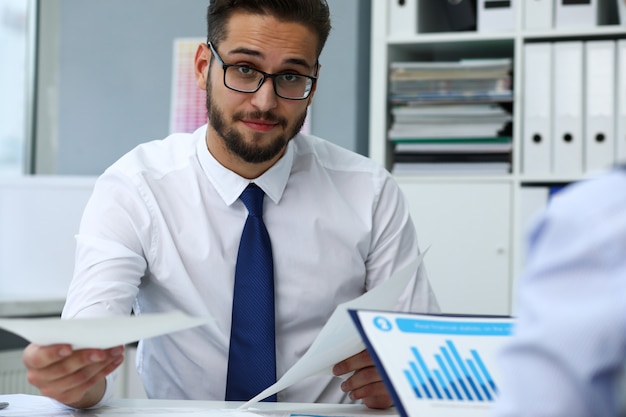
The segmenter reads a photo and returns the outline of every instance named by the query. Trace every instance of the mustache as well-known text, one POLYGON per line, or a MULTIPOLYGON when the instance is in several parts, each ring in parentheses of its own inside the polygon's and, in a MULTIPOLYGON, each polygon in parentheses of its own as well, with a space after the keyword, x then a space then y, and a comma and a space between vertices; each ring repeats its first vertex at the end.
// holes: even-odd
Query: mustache
POLYGON ((287 120, 283 117, 278 116, 271 112, 266 112, 256 111, 254 112, 239 112, 234 114, 233 117, 234 120, 252 119, 256 119, 278 124, 283 127, 287 127, 287 120))

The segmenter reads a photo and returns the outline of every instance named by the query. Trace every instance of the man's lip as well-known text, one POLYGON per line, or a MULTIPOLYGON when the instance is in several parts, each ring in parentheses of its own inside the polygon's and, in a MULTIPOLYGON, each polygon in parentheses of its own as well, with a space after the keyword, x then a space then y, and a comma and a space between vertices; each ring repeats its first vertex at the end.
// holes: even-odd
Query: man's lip
POLYGON ((245 123, 257 124, 274 125, 278 124, 278 122, 276 121, 272 121, 264 119, 243 119, 241 120, 245 123))
POLYGON ((266 131, 270 130, 279 124, 278 122, 269 121, 265 120, 253 119, 243 119, 242 122, 252 129, 266 131))

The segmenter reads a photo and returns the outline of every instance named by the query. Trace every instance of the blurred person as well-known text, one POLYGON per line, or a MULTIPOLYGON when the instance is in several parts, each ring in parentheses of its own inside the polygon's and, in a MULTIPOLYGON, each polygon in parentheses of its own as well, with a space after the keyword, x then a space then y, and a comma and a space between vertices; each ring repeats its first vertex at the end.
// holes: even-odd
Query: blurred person
POLYGON ((626 363, 626 169, 620 168, 592 179, 573 184, 560 191, 531 227, 528 236, 527 262, 518 287, 517 321, 512 338, 500 353, 497 361, 501 371, 500 393, 491 417, 558 417, 615 417, 622 413, 622 398, 626 393, 622 384, 623 368, 626 363))

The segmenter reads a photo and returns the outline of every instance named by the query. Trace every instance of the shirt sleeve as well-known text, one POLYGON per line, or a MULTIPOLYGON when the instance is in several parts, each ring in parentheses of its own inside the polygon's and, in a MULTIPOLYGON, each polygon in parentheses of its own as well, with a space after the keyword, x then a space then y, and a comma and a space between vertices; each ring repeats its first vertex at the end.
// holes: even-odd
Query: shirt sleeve
POLYGON ((626 198, 611 198, 618 190, 602 185, 608 181, 587 184, 555 197, 549 207, 534 224, 528 236, 527 264, 518 289, 518 305, 517 320, 513 337, 500 353, 498 363, 501 377, 499 398, 494 407, 492 417, 533 416, 618 416, 621 375, 626 354, 626 198))
POLYGON ((106 173, 96 183, 93 193, 86 206, 76 240, 77 244, 74 273, 63 312, 63 318, 83 318, 119 315, 129 315, 142 277, 145 273, 147 264, 145 251, 150 247, 146 242, 150 239, 150 217, 149 212, 136 187, 124 177, 106 173))
MULTIPOLYGON (((411 218, 408 205, 405 198, 397 184, 389 174, 382 176, 379 197, 375 203, 372 232, 373 238, 373 248, 366 262, 368 280, 367 289, 379 284, 379 280, 389 277, 396 271, 411 263, 420 252, 416 230, 411 218)), ((438 303, 430 285, 423 261, 395 308, 402 311, 438 313, 440 311, 438 303)))
MULTIPOLYGON (((145 273, 147 262, 144 254, 145 242, 149 235, 150 217, 145 205, 134 187, 119 176, 104 174, 97 182, 92 195, 86 206, 76 240, 77 244, 74 276, 71 283, 62 315, 63 318, 88 318, 130 314, 141 279, 145 273)), ((114 397, 117 370, 107 376, 105 393, 101 399, 92 409, 105 405, 114 397)))

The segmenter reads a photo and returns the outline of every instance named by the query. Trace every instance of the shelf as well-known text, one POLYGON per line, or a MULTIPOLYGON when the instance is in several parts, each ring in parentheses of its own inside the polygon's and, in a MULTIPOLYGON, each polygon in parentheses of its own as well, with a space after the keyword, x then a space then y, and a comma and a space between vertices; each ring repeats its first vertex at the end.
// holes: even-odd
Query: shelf
POLYGON ((442 37, 431 41, 409 42, 394 43, 389 45, 392 60, 420 60, 424 61, 439 60, 458 60, 462 58, 495 58, 512 57, 514 50, 514 38, 494 38, 490 39, 482 38, 461 39, 450 37, 442 37))
POLYGON ((59 316, 65 303, 65 298, 54 298, 50 299, 46 298, 18 298, 0 297, 0 317, 28 317, 51 316, 59 316))
POLYGON ((592 179, 600 173, 591 173, 583 176, 584 177, 570 176, 546 175, 541 176, 533 175, 520 175, 519 180, 522 186, 528 185, 551 184, 566 184, 582 180, 592 179))
POLYGON ((493 175, 457 174, 451 174, 447 175, 441 174, 436 175, 426 174, 411 174, 408 173, 404 174, 395 174, 393 175, 397 180, 405 182, 445 182, 466 183, 511 183, 514 178, 511 174, 493 175))
POLYGON ((556 29, 541 31, 529 31, 524 33, 522 37, 527 41, 555 41, 578 40, 586 40, 617 39, 626 38, 626 26, 616 25, 608 25, 606 26, 598 26, 593 28, 571 29, 556 29))
POLYGON ((453 43, 462 44, 466 47, 470 45, 486 43, 490 44, 507 43, 512 43, 518 38, 530 41, 562 40, 577 39, 587 40, 590 39, 607 39, 626 38, 626 26, 618 25, 604 25, 588 28, 567 28, 543 30, 529 30, 510 32, 482 33, 478 32, 464 31, 454 32, 420 33, 410 36, 388 36, 386 40, 388 46, 439 44, 453 43))
POLYGON ((494 42, 512 42, 515 38, 515 33, 508 32, 498 33, 482 33, 467 31, 463 32, 452 32, 430 33, 422 33, 411 36, 389 36, 386 43, 390 46, 406 44, 410 44, 447 43, 471 43, 494 42))
MULTIPOLYGON (((616 13, 607 13, 602 21, 608 23, 597 27, 538 30, 523 30, 523 12, 526 0, 516 2, 516 30, 507 32, 483 33, 474 31, 440 32, 433 31, 444 27, 441 18, 441 2, 417 0, 420 33, 401 35, 390 35, 392 27, 389 18, 388 2, 372 2, 372 45, 370 105, 370 157, 393 171, 394 147, 389 143, 388 134, 393 118, 389 97, 390 82, 389 78, 390 64, 394 62, 429 62, 484 58, 509 58, 513 60, 513 79, 511 172, 507 174, 471 172, 442 173, 398 172, 392 174, 406 195, 421 245, 437 241, 440 258, 432 257, 426 263, 432 282, 442 293, 442 299, 452 300, 459 284, 465 280, 484 279, 484 288, 477 284, 467 298, 478 297, 477 293, 489 290, 507 281, 512 289, 523 267, 524 253, 524 238, 528 224, 528 213, 545 207, 550 189, 593 177, 598 174, 593 167, 581 175, 557 174, 526 174, 523 169, 524 147, 523 111, 530 111, 524 105, 529 95, 524 94, 526 59, 529 44, 548 43, 555 45, 568 41, 626 40, 626 25, 616 25, 616 13), (459 231, 469 225, 479 225, 480 232, 459 231), (501 270, 483 271, 482 266, 499 264, 501 270), (508 254, 500 258, 492 257, 495 248, 504 248, 500 253, 508 254), (456 260, 463 257, 472 258, 465 263, 456 260)), ((502 293, 493 296, 494 304, 502 308, 505 302, 513 309, 513 294, 511 290, 508 300, 502 293)), ((626 153, 626 143, 616 150, 622 159, 626 153)), ((445 308, 457 309, 456 305, 448 304, 445 308)), ((622 97, 624 92, 620 89, 617 96, 622 97)))

